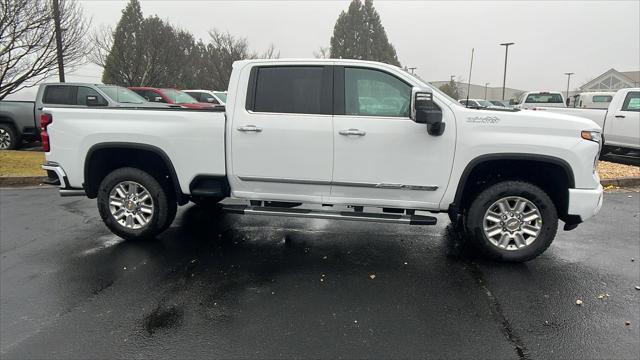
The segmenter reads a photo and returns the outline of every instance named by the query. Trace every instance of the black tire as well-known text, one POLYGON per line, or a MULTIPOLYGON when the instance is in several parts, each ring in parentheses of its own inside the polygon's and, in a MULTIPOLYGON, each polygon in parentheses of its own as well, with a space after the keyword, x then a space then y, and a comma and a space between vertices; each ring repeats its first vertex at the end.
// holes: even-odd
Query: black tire
POLYGON ((101 217, 106 226, 115 234, 127 240, 140 240, 153 238, 164 230, 169 227, 175 217, 177 209, 177 204, 170 188, 167 184, 161 184, 157 178, 144 171, 134 168, 125 167, 117 169, 112 172, 105 177, 99 186, 97 199, 98 209, 101 217), (132 181, 137 183, 144 187, 149 193, 152 199, 154 207, 153 213, 147 223, 143 226, 137 229, 129 228, 120 224, 111 213, 109 196, 113 188, 124 181, 132 181))
POLYGON ((548 195, 541 189, 533 184, 521 181, 505 181, 490 186, 476 196, 465 215, 465 224, 466 232, 470 238, 471 244, 476 247, 486 256, 495 260, 509 262, 524 262, 532 259, 540 255, 550 246, 556 235, 558 224, 558 217, 555 205, 548 195), (520 249, 509 250, 501 248, 491 242, 485 234, 483 226, 485 213, 496 201, 508 197, 521 197, 533 203, 539 211, 542 222, 538 235, 530 244, 520 249))
POLYGON ((0 150, 13 150, 18 149, 20 144, 20 140, 13 127, 11 124, 4 123, 0 123, 0 150))

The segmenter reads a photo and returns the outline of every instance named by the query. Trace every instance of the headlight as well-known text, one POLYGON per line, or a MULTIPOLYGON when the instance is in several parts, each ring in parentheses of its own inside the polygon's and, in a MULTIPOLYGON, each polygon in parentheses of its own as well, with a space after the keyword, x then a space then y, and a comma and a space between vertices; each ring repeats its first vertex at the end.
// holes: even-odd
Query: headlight
POLYGON ((581 133, 581 137, 586 140, 597 142, 599 145, 602 141, 602 137, 600 132, 599 131, 591 130, 583 130, 581 133))

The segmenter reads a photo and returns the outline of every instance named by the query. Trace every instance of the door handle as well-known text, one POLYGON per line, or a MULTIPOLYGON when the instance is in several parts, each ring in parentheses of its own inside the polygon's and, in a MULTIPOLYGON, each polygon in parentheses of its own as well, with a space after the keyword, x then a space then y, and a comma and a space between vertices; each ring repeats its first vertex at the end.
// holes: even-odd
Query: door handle
POLYGON ((623 115, 615 115, 615 118, 625 118, 625 116, 623 115))
POLYGON ((262 128, 258 127, 254 125, 247 125, 245 126, 241 126, 237 128, 238 131, 247 132, 262 132, 262 128))
POLYGON ((339 133, 341 135, 350 136, 348 135, 362 136, 366 135, 366 132, 358 129, 351 128, 347 130, 340 130, 339 133))

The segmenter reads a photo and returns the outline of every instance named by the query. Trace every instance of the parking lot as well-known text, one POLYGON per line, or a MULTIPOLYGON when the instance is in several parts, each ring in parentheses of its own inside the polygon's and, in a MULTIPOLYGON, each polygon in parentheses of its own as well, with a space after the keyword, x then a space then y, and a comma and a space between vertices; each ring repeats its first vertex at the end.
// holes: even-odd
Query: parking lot
POLYGON ((60 198, 54 188, 0 190, 1 312, 1 358, 185 358, 278 358, 291 357, 326 358, 426 358, 637 358, 640 348, 640 263, 640 194, 636 192, 607 193, 603 209, 597 217, 570 232, 560 232, 552 247, 536 260, 522 264, 500 264, 479 260, 451 233, 446 216, 438 215, 439 225, 428 227, 228 215, 218 216, 192 205, 181 208, 175 224, 154 242, 125 243, 110 233, 99 220, 94 200, 82 198, 60 198))

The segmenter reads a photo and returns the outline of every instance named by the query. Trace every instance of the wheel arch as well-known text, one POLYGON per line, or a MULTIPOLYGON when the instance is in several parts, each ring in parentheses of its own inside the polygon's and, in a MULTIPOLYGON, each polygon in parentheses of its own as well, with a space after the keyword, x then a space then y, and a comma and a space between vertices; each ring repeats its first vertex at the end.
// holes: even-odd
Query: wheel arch
POLYGON ((575 178, 571 167, 568 162, 560 158, 552 156, 535 154, 503 153, 493 153, 478 156, 468 163, 463 172, 458 183, 453 203, 450 204, 448 212, 451 219, 455 219, 468 204, 469 198, 491 184, 501 180, 516 179, 526 181, 530 181, 547 191, 558 209, 558 213, 564 220, 568 204, 568 188, 575 188, 575 178), (525 166, 535 170, 545 169, 551 171, 551 175, 563 175, 555 183, 545 179, 538 173, 527 175, 515 175, 516 170, 525 166), (472 187, 477 181, 484 182, 484 187, 472 187), (503 179, 501 174, 501 170, 505 171, 503 179))
POLYGON ((188 201, 188 197, 182 192, 176 171, 170 158, 161 148, 152 145, 128 142, 106 142, 95 144, 88 150, 84 163, 84 181, 83 186, 89 198, 96 198, 98 191, 98 187, 105 175, 117 168, 127 166, 131 166, 154 172, 165 170, 167 178, 171 186, 174 190, 178 203, 183 204, 188 201), (122 155, 122 153, 135 154, 135 160, 131 161, 117 158, 109 158, 108 155, 122 155), (148 163, 143 163, 144 158, 152 160, 148 163), (103 164, 97 163, 99 159, 107 162, 103 164), (154 167, 160 164, 160 168, 154 167))

